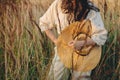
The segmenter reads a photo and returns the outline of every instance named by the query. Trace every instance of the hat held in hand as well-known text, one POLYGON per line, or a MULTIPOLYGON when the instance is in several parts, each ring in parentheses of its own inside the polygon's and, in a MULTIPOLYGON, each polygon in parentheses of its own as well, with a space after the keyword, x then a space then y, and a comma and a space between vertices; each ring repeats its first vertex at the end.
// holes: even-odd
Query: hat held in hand
POLYGON ((60 58, 60 59, 66 67, 72 69, 76 71, 80 71, 84 72, 89 71, 95 68, 99 62, 100 61, 101 53, 101 47, 96 45, 95 46, 91 45, 88 46, 84 45, 81 50, 77 51, 79 50, 76 50, 73 48, 69 46, 68 47, 68 42, 72 41, 73 40, 85 40, 85 41, 89 38, 91 38, 92 30, 92 28, 90 20, 84 20, 82 21, 77 21, 71 24, 62 31, 58 38, 58 39, 57 47, 58 55, 60 58))

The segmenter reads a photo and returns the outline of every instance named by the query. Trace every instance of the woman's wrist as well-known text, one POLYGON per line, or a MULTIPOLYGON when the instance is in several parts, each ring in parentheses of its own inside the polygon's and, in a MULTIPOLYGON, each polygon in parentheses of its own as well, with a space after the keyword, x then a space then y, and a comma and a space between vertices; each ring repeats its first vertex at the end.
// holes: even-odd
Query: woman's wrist
POLYGON ((95 45, 95 42, 91 39, 87 39, 85 43, 85 45, 95 45))
POLYGON ((53 42, 56 46, 57 44, 57 39, 54 39, 53 42))

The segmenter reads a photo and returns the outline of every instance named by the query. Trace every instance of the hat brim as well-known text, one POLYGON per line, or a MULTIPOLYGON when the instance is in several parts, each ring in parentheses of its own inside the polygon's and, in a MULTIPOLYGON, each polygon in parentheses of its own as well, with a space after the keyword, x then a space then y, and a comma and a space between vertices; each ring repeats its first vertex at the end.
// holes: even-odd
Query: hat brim
POLYGON ((72 37, 71 34, 72 36, 72 31, 73 27, 70 26, 70 27, 65 28, 59 36, 58 38, 57 49, 58 56, 59 56, 61 61, 62 61, 65 66, 66 67, 72 69, 74 69, 76 71, 80 71, 84 72, 89 71, 95 68, 99 62, 101 57, 101 46, 97 46, 93 47, 89 54, 86 56, 82 56, 76 53, 72 47, 68 46, 68 42, 71 41, 72 41, 72 37))

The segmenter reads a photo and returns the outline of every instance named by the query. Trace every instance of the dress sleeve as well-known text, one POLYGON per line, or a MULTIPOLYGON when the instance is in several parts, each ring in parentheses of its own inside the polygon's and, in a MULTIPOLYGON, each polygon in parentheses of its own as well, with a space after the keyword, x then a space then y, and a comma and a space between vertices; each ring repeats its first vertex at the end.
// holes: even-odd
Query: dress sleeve
POLYGON ((93 11, 89 16, 91 17, 89 19, 91 20, 92 30, 92 34, 91 38, 96 44, 100 45, 104 45, 105 41, 106 43, 107 37, 107 33, 108 33, 106 29, 105 30, 104 25, 101 17, 100 12, 97 12, 93 11))
POLYGON ((39 26, 42 32, 43 31, 53 28, 51 27, 54 27, 56 14, 56 9, 57 1, 59 0, 55 0, 48 9, 43 16, 39 18, 39 26))

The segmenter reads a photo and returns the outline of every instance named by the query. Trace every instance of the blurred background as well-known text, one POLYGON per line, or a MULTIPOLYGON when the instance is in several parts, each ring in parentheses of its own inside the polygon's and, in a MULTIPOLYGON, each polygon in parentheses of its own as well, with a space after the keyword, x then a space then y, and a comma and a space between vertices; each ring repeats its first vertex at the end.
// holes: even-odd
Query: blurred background
MULTIPOLYGON (((44 32, 42 33, 38 25, 38 19, 42 16, 53 1, 54 0, 0 0, 0 80, 46 80, 46 77, 48 73, 52 58, 53 58, 54 54, 54 45, 46 36, 44 32)), ((120 80, 120 9, 120 0, 90 0, 93 1, 100 8, 101 14, 104 21, 105 26, 109 33, 108 38, 105 44, 102 48, 103 48, 101 61, 100 62, 96 68, 92 71, 92 80, 120 80)))

